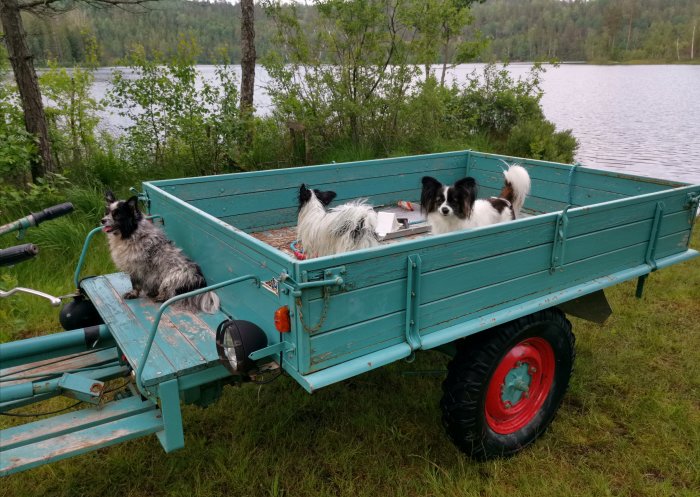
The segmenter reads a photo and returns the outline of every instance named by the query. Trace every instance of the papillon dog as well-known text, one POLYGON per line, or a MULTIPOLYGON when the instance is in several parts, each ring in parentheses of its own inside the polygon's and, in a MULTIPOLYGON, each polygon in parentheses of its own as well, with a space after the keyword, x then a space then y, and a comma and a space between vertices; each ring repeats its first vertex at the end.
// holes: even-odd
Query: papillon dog
POLYGON ((299 191, 299 208, 297 228, 297 236, 303 247, 306 258, 312 258, 324 256, 377 246, 379 242, 375 232, 377 225, 377 214, 371 205, 367 204, 365 200, 352 201, 327 210, 327 207, 336 196, 336 192, 313 190, 302 184, 299 191))
POLYGON ((499 197, 493 197, 482 199, 477 199, 477 186, 474 178, 468 177, 459 180, 451 186, 444 185, 434 178, 427 176, 422 178, 421 208, 427 213, 427 220, 431 227, 433 234, 440 234, 468 228, 480 227, 516 219, 520 216, 521 210, 530 189, 531 181, 526 169, 518 165, 511 165, 504 173, 504 184, 499 197))
MULTIPOLYGON (((116 266, 130 277, 132 289, 122 296, 126 299, 136 299, 143 293, 157 302, 163 302, 175 296, 205 287, 207 284, 199 266, 187 257, 168 240, 164 232, 143 216, 138 207, 138 198, 134 196, 125 201, 117 200, 111 192, 106 192, 106 213, 101 222, 108 239, 111 256, 116 266)), ((217 312, 220 303, 219 298, 214 292, 207 292, 176 303, 183 309, 195 312, 199 310, 209 313, 217 312)))

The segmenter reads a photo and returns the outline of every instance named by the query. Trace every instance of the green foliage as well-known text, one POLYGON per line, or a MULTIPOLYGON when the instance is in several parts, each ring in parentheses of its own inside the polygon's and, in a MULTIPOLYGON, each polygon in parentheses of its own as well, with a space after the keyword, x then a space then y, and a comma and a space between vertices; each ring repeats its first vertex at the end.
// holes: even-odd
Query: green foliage
POLYGON ((243 151, 241 146, 244 127, 238 111, 238 91, 233 70, 227 66, 217 66, 215 82, 199 79, 195 65, 198 49, 194 42, 181 40, 176 57, 166 61, 157 53, 150 59, 143 48, 137 45, 125 63, 130 70, 129 76, 116 70, 108 98, 109 103, 118 109, 120 115, 128 118, 133 124, 127 128, 123 144, 124 159, 155 175, 208 174, 225 171, 240 161, 243 151))
POLYGON ((22 185, 27 182, 32 161, 37 160, 37 149, 34 139, 25 131, 23 117, 18 101, 14 86, 6 82, 7 62, 4 47, 0 46, 0 145, 0 189, 5 184, 22 185))
POLYGON ((473 8, 474 21, 473 30, 479 30, 491 40, 490 47, 484 55, 486 60, 497 58, 501 60, 536 60, 557 58, 564 61, 615 62, 699 62, 698 47, 700 43, 700 4, 695 0, 619 0, 571 1, 549 0, 491 0, 473 8), (695 25, 694 58, 691 58, 695 25))
POLYGON ((445 119, 450 129, 467 139, 478 136, 489 143, 487 149, 510 155, 562 162, 572 162, 578 145, 570 130, 557 132, 554 125, 545 119, 540 104, 542 93, 540 83, 542 74, 545 70, 544 66, 536 63, 525 78, 514 79, 505 66, 499 67, 494 64, 488 64, 481 75, 473 73, 470 78, 470 83, 463 89, 455 91, 454 97, 447 102, 445 119))
POLYGON ((77 167, 82 161, 89 160, 96 147, 95 132, 99 121, 98 113, 103 107, 91 96, 91 91, 94 80, 94 76, 91 70, 75 67, 70 71, 60 67, 53 61, 48 70, 39 77, 42 94, 50 101, 45 108, 53 150, 58 168, 77 167))
POLYGON ((489 64, 484 68, 482 76, 472 72, 468 86, 461 91, 450 107, 450 118, 459 129, 468 134, 484 132, 500 137, 506 136, 519 121, 525 118, 541 119, 543 115, 539 104, 542 93, 539 85, 544 67, 536 64, 526 78, 513 79, 505 66, 499 68, 494 64, 489 64))
POLYGON ((543 119, 524 119, 516 124, 512 129, 504 145, 503 152, 508 155, 552 161, 557 162, 570 163, 574 162, 574 153, 578 145, 577 141, 570 130, 557 132, 553 123, 543 119))
POLYGON ((295 8, 274 4, 268 11, 278 25, 278 40, 282 56, 268 57, 265 65, 272 79, 267 89, 275 107, 275 115, 280 122, 300 124, 304 129, 307 137, 307 145, 316 157, 322 155, 332 142, 351 142, 383 151, 390 150, 398 135, 397 114, 411 87, 416 70, 408 64, 407 46, 401 35, 406 28, 399 23, 396 4, 389 0, 375 0, 352 2, 337 0, 317 1, 318 28, 309 34, 297 16, 295 8))

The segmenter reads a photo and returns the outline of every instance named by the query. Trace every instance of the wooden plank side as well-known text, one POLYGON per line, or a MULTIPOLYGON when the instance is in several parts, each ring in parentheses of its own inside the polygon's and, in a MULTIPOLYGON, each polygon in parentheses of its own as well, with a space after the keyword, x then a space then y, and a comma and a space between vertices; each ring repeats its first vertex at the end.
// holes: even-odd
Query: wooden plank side
POLYGON ((478 169, 499 173, 506 167, 504 161, 509 164, 518 163, 527 169, 532 178, 567 185, 571 182, 582 187, 622 194, 626 196, 641 195, 686 186, 686 184, 678 182, 638 176, 591 168, 579 165, 571 175, 572 165, 530 159, 509 157, 477 152, 471 152, 469 162, 469 170, 478 169))
MULTIPOLYGON (((101 276, 84 280, 82 286, 95 304, 105 322, 109 327, 115 340, 135 371, 138 367, 147 341, 148 331, 142 326, 133 310, 121 297, 122 293, 131 286, 127 276, 122 273, 117 275, 111 275, 116 278, 118 290, 112 285, 109 277, 101 276), (119 283, 122 279, 127 281, 119 283)), ((143 379, 161 378, 165 379, 175 377, 176 369, 165 354, 159 347, 158 343, 154 343, 143 373, 143 379)))
MULTIPOLYGON (((480 311, 492 312, 540 295, 560 290, 578 283, 594 279, 627 268, 643 264, 647 248, 646 242, 640 244, 565 265, 563 269, 552 274, 547 271, 542 271, 514 280, 501 282, 495 285, 450 297, 436 302, 432 302, 421 306, 421 334, 429 333, 465 320, 468 315, 472 319, 480 311)), ((660 239, 657 246, 657 257, 660 258, 684 251, 687 244, 687 231, 666 236, 660 239)))
MULTIPOLYGON (((653 216, 657 202, 664 202, 664 214, 682 211, 688 213, 687 194, 700 191, 700 186, 692 186, 680 189, 654 193, 638 197, 614 201, 596 205, 571 209, 568 214, 570 220, 568 234, 572 236, 649 218, 653 216), (580 221, 572 221, 580 217, 586 217, 580 221)), ((364 261, 379 261, 379 257, 387 257, 384 261, 390 261, 393 256, 400 254, 406 255, 420 252, 441 245, 457 248, 459 243, 471 244, 475 238, 490 237, 498 233, 515 230, 523 226, 545 222, 551 222, 556 218, 556 214, 552 213, 476 229, 466 230, 384 246, 380 250, 372 249, 351 252, 334 256, 308 260, 298 263, 300 271, 306 271, 312 274, 333 266, 344 265, 349 268, 364 261)), ((444 261, 446 265, 450 265, 451 258, 447 257, 444 261)))
MULTIPOLYGON (((224 216, 219 219, 237 227, 242 230, 252 232, 257 232, 282 227, 297 225, 298 207, 296 206, 283 209, 269 210, 237 215, 238 216, 224 216)), ((389 205, 393 205, 400 200, 415 200, 420 198, 421 190, 420 186, 412 190, 405 190, 380 194, 372 195, 368 197, 368 202, 374 206, 389 205)))
MULTIPOLYGON (((553 241, 555 215, 547 215, 494 226, 436 237, 428 237, 420 241, 391 248, 390 254, 385 255, 386 249, 379 250, 374 256, 346 264, 345 278, 348 289, 358 289, 386 282, 405 278, 407 256, 413 254, 420 256, 423 262, 423 272, 427 273, 438 269, 449 268, 488 257, 504 254, 547 243, 553 241)), ((590 235, 604 239, 614 236, 619 238, 614 248, 624 247, 625 239, 633 234, 638 239, 643 240, 650 235, 649 227, 656 210, 656 202, 633 202, 629 200, 620 205, 605 208, 587 208, 570 211, 567 237, 571 240, 590 235)), ((660 228, 664 234, 674 230, 689 229, 690 225, 685 195, 669 194, 664 197, 664 215, 660 228)), ((567 260, 585 257, 586 245, 567 243, 567 260), (580 256, 570 250, 584 251, 580 256)), ((308 299, 320 298, 320 291, 306 293, 308 299)), ((329 261, 324 266, 331 267, 339 263, 329 261)))
MULTIPOLYGON (((564 270, 551 274, 548 270, 536 271, 519 278, 503 281, 420 306, 421 334, 425 335, 453 325, 480 318, 497 311, 552 292, 560 291, 574 285, 610 274, 616 271, 642 264, 647 246, 645 242, 619 250, 565 265, 564 270)), ((324 334, 310 337, 312 353, 309 364, 301 366, 308 372, 320 370, 380 349, 388 344, 401 343, 404 339, 405 312, 402 311, 377 318, 369 322, 362 322, 324 334)), ((685 250, 688 240, 687 231, 667 235, 660 239, 657 248, 657 257, 661 258, 685 250)), ((501 265, 494 260, 492 272, 496 273, 501 265)))
MULTIPOLYGON (((426 259, 421 277, 421 304, 441 300, 456 294, 472 291, 479 288, 524 277, 533 272, 549 269, 553 244, 546 243, 500 254, 497 248, 491 247, 491 252, 468 262, 431 270, 431 261, 426 259)), ((405 309, 405 278, 377 285, 362 287, 354 291, 339 293, 333 296, 324 326, 314 334, 319 334, 355 323, 360 319, 370 319, 405 309), (333 309, 343 309, 344 312, 333 312, 333 309)), ((651 231, 653 220, 649 219, 640 222, 580 236, 568 240, 564 260, 569 263, 616 251, 632 245, 648 242, 651 231)), ((661 223, 659 232, 661 237, 684 230, 685 226, 684 213, 678 213, 667 217, 661 223)), ((322 299, 310 300, 307 312, 308 316, 319 316, 325 304, 322 299)))
POLYGON ((241 194, 270 191, 288 188, 298 188, 301 182, 306 182, 317 188, 316 184, 325 184, 342 183, 360 178, 367 179, 392 178, 414 173, 437 174, 443 170, 461 168, 466 171, 468 151, 446 153, 332 164, 222 175, 203 178, 188 178, 155 182, 153 184, 185 201, 230 196, 241 194))
POLYGON ((220 220, 158 189, 147 188, 152 214, 160 215, 164 224, 163 228, 176 245, 181 248, 201 265, 200 260, 221 261, 221 254, 227 251, 215 253, 209 250, 198 252, 191 251, 189 244, 196 242, 201 243, 203 234, 206 240, 210 238, 226 245, 234 247, 241 255, 263 267, 270 267, 279 272, 290 269, 291 260, 288 256, 248 235, 238 228, 220 220))
MULTIPOLYGON (((532 178, 531 192, 529 197, 535 199, 549 200, 566 205, 569 203, 570 188, 565 184, 532 178)), ((620 193, 610 192, 589 188, 582 187, 577 185, 574 180, 574 184, 571 188, 571 204, 576 206, 587 205, 625 198, 627 196, 620 193)), ((500 189, 503 184, 503 175, 499 172, 474 169, 469 172, 477 179, 477 184, 481 187, 486 187, 496 189, 500 189)), ((579 173, 579 177, 582 176, 588 173, 579 173)))
MULTIPOLYGON (((199 222, 195 219, 181 219, 193 215, 189 213, 180 215, 181 210, 163 201, 157 205, 159 210, 164 213, 166 231, 188 254, 192 254, 202 269, 208 283, 212 284, 252 273, 263 281, 279 278, 282 272, 292 273, 293 269, 291 259, 288 265, 281 265, 268 258, 265 250, 258 251, 241 243, 239 239, 217 230, 208 224, 199 222), (174 224, 167 219, 179 219, 178 223, 172 231, 168 229, 174 224)), ((257 288, 252 281, 221 288, 216 291, 221 300, 222 311, 237 318, 252 321, 266 332, 270 341, 278 339, 278 334, 274 326, 274 311, 287 302, 282 302, 279 296, 262 288, 257 288)), ((189 336, 189 340, 198 347, 203 347, 203 355, 207 356, 209 348, 197 337, 189 336)), ((203 314, 201 319, 208 320, 203 314)), ((276 249, 268 248, 279 253, 276 249)))
POLYGON ((405 341, 405 312, 403 311, 373 319, 369 319, 332 332, 310 337, 310 358, 308 364, 301 365, 303 370, 302 374, 308 374, 325 368, 405 341), (380 334, 376 330, 381 330, 380 334))
MULTIPOLYGON (((367 198, 374 202, 375 198, 396 192, 399 198, 405 198, 406 192, 421 188, 421 178, 426 175, 424 171, 419 171, 415 173, 404 173, 378 180, 374 178, 360 178, 348 179, 341 182, 334 180, 321 183, 308 181, 304 176, 296 182, 293 186, 285 188, 280 186, 271 191, 247 192, 213 198, 190 200, 190 204, 218 218, 254 213, 264 210, 274 211, 289 208, 298 208, 298 194, 301 183, 306 183, 309 187, 323 191, 331 190, 337 193, 336 199, 332 202, 331 207, 359 198, 367 198)), ((457 168, 444 169, 440 171, 443 178, 450 183, 464 177, 465 169, 463 165, 457 168)))

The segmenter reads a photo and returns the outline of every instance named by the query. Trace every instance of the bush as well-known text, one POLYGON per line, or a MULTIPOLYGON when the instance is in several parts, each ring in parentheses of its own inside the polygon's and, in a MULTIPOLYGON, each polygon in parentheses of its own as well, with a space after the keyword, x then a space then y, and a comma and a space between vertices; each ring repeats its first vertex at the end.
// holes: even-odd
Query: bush
POLYGON ((528 119, 520 122, 513 127, 504 145, 503 154, 557 162, 570 163, 574 161, 574 153, 578 145, 570 129, 560 132, 556 131, 554 124, 544 119, 528 119))
POLYGON ((17 94, 13 86, 5 82, 6 67, 4 60, 4 53, 0 53, 0 145, 0 186, 10 184, 21 187, 29 181, 32 161, 38 160, 37 149, 34 138, 25 130, 22 113, 17 100, 17 94))
POLYGON ((198 49, 193 42, 182 41, 174 58, 166 62, 157 54, 148 59, 143 47, 137 46, 125 63, 134 74, 127 76, 118 71, 114 75, 113 86, 108 95, 109 103, 119 109, 120 115, 128 118, 133 124, 125 129, 126 134, 122 142, 125 161, 138 165, 142 173, 158 176, 163 174, 172 175, 212 174, 229 170, 243 158, 244 124, 238 112, 238 93, 235 76, 232 69, 226 66, 217 66, 215 83, 200 79, 195 66, 198 49))

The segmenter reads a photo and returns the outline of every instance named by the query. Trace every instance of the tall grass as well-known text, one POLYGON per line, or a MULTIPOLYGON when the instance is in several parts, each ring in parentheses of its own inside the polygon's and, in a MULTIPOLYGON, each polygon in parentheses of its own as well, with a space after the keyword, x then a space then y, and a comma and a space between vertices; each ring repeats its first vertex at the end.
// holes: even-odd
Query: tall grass
MULTIPOLYGON (((437 352, 420 353, 413 364, 399 362, 308 395, 288 376, 265 386, 226 387, 220 400, 209 408, 184 407, 185 449, 166 455, 152 436, 4 478, 0 487, 0 497, 43 496, 125 497, 242 495, 249 496, 425 496, 476 497, 548 496, 697 497, 700 486, 700 318, 700 261, 694 260, 652 274, 643 299, 634 298, 635 282, 627 282, 606 291, 615 313, 602 327, 573 318, 579 356, 570 389, 552 427, 537 443, 511 459, 480 463, 469 460, 456 450, 442 431, 438 406, 441 377, 406 375, 410 372, 445 368, 446 358, 437 352)), ((11 273, 22 284, 61 292, 71 288, 69 281, 77 255, 55 257, 53 247, 36 260, 11 273)), ((58 328, 53 310, 42 301, 20 298, 12 302, 14 318, 24 320, 21 327, 2 320, 3 340, 22 336, 21 328, 34 335, 58 328)), ((90 258, 86 274, 111 270, 103 247, 90 258)), ((696 230, 691 245, 700 247, 700 231, 696 230)), ((0 417, 0 426, 16 422, 0 417)))

